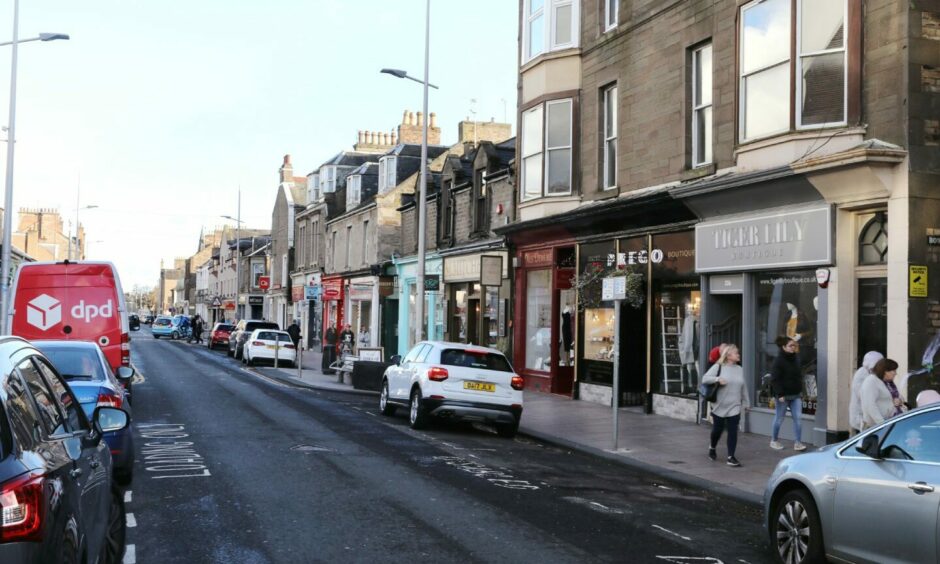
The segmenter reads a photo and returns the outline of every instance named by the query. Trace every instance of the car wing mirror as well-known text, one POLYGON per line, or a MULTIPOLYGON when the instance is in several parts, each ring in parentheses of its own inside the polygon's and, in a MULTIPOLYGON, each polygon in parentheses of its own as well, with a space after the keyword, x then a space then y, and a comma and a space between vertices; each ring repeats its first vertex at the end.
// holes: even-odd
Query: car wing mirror
POLYGON ((394 364, 400 366, 402 358, 401 355, 394 355, 390 357, 390 361, 394 364))
POLYGON ((873 459, 881 459, 879 446, 880 438, 875 434, 868 435, 855 447, 857 451, 873 459))
POLYGON ((102 406, 96 408, 93 415, 93 424, 98 432, 102 433, 122 430, 128 426, 129 422, 129 416, 124 410, 112 407, 102 406))
POLYGON ((135 370, 129 367, 122 366, 117 369, 117 373, 116 375, 118 379, 123 381, 126 380, 130 380, 135 374, 135 370))

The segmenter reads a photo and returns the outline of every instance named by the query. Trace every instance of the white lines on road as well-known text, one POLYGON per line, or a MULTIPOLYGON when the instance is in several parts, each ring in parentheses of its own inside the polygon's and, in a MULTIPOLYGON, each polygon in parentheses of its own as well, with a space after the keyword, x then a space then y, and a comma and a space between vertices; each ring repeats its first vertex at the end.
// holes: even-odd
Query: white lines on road
POLYGON ((680 534, 658 525, 652 523, 652 527, 687 541, 691 541, 691 538, 680 534))
POLYGON ((124 503, 128 503, 132 502, 132 491, 128 489, 125 493, 124 498, 124 503))
MULTIPOLYGON (((123 560, 123 564, 136 564, 136 546, 133 544, 127 544, 125 548, 125 552, 123 560)), ((133 513, 128 512, 126 515, 126 526, 129 528, 136 527, 137 525, 136 519, 133 513)), ((124 500, 126 504, 132 502, 133 496, 132 490, 125 491, 124 500)))
POLYGON ((135 545, 131 544, 126 546, 125 554, 123 560, 123 564, 136 564, 136 549, 135 545))
POLYGON ((627 513, 623 510, 606 506, 600 503, 574 496, 561 498, 567 501, 584 506, 592 510, 603 513, 608 514, 623 515, 621 514, 627 513))
POLYGON ((126 525, 128 528, 132 528, 137 526, 136 518, 135 517, 133 513, 126 513, 126 525))
POLYGON ((723 564, 723 561, 717 558, 711 557, 676 556, 663 556, 657 555, 655 558, 676 564, 682 564, 688 562, 694 562, 706 564, 723 564))

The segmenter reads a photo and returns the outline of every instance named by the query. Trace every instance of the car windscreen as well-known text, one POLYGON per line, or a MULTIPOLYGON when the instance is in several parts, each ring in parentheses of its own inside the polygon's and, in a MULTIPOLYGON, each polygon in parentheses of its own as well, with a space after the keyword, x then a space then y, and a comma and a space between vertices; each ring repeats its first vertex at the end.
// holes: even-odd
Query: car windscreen
POLYGON ((245 330, 250 332, 256 329, 279 329, 278 323, 268 322, 252 322, 245 325, 245 330))
POLYGON ((446 349, 441 352, 441 357, 440 364, 445 365, 472 368, 505 372, 512 372, 512 368, 506 358, 501 354, 484 351, 479 351, 460 349, 446 349))
POLYGON ((262 331, 258 333, 257 337, 259 340, 272 341, 279 341, 289 343, 293 342, 292 341, 289 335, 285 333, 281 333, 268 331, 262 331))
POLYGON ((97 352, 91 349, 52 345, 44 345, 37 341, 40 349, 49 359, 62 376, 69 380, 77 380, 103 382, 108 380, 97 352))
POLYGON ((171 320, 168 318, 157 318, 153 323, 153 325, 158 326, 167 326, 171 324, 171 320))
POLYGON ((225 331, 230 332, 234 329, 234 325, 228 324, 219 324, 215 327, 214 331, 225 331))

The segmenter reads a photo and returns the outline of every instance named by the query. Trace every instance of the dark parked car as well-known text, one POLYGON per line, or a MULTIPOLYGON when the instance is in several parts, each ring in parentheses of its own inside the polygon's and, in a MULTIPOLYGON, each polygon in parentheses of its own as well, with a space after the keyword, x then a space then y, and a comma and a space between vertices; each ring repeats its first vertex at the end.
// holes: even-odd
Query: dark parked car
POLYGON ((129 325, 129 330, 134 331, 140 330, 140 326, 141 324, 139 316, 136 314, 130 314, 128 319, 129 325))
POLYGON ((235 324, 225 323, 216 323, 211 330, 207 342, 208 349, 213 349, 218 345, 224 345, 228 348, 228 344, 232 330, 235 328, 235 324))
MULTIPOLYGON (((115 376, 100 349, 95 343, 80 341, 37 341, 33 344, 42 351, 68 383, 77 398, 87 417, 91 417, 96 407, 107 406, 121 408, 128 412, 128 420, 132 418, 131 403, 131 381, 134 374, 133 368, 119 367, 119 374, 115 376)), ((132 430, 129 426, 119 431, 105 433, 104 438, 111 450, 114 470, 114 476, 118 483, 125 486, 131 483, 133 476, 134 451, 132 430)))
POLYGON ((260 320, 242 320, 237 323, 235 327, 231 332, 228 345, 228 355, 238 359, 242 358, 244 345, 248 338, 255 329, 271 329, 278 330, 279 327, 277 323, 260 320))
POLYGON ((143 320, 143 323, 149 325, 153 323, 155 319, 155 315, 146 315, 143 320))
POLYGON ((47 358, 27 341, 16 337, 0 338, 0 507, 0 563, 93 562, 120 563, 124 557, 126 527, 123 491, 112 481, 112 460, 109 448, 102 438, 105 433, 119 431, 127 426, 129 420, 125 411, 112 407, 99 407, 93 412, 90 424, 72 391, 47 358))

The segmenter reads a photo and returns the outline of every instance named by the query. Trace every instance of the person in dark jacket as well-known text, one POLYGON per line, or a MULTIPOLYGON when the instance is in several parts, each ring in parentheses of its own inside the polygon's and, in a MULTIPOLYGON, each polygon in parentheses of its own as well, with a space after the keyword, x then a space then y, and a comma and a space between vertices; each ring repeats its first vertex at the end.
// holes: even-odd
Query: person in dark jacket
POLYGON ((292 324, 286 329, 286 331, 290 337, 295 347, 299 346, 301 332, 298 320, 293 320, 292 324))
POLYGON ((771 384, 775 405, 775 415, 772 428, 772 439, 769 447, 778 450, 784 449, 783 445, 778 441, 779 431, 789 408, 794 424, 794 434, 795 438, 794 449, 798 451, 806 450, 806 446, 801 441, 802 389, 802 372, 798 355, 798 341, 785 336, 777 337, 776 344, 781 349, 771 368, 771 384))
POLYGON ((330 367, 336 359, 337 333, 335 323, 332 323, 325 332, 321 367, 323 374, 333 374, 333 371, 330 367))

